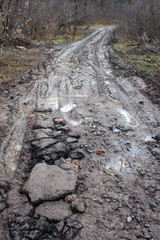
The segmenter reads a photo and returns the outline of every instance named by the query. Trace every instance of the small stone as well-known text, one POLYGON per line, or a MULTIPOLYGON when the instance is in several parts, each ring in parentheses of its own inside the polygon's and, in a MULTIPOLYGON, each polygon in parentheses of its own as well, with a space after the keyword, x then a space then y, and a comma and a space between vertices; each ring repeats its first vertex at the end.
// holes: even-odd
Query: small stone
POLYGON ((72 163, 73 164, 77 165, 78 167, 79 165, 79 161, 77 160, 73 160, 72 163))
POLYGON ((49 138, 47 139, 42 139, 38 141, 34 141, 32 142, 32 146, 40 149, 48 148, 50 146, 56 143, 56 140, 52 139, 53 138, 49 138))
POLYGON ((77 212, 84 213, 84 212, 86 208, 86 206, 83 200, 84 199, 78 198, 77 198, 72 202, 71 207, 73 212, 77 212))
POLYGON ((42 217, 40 217, 40 220, 39 218, 37 226, 38 230, 45 232, 49 231, 49 227, 50 227, 48 222, 47 222, 46 218, 42 217))
POLYGON ((19 193, 19 188, 17 185, 15 188, 10 191, 9 192, 7 198, 7 204, 9 207, 8 211, 10 212, 8 213, 13 213, 17 215, 18 216, 25 216, 29 215, 32 211, 33 210, 33 206, 28 202, 28 199, 26 195, 22 194, 19 193))
POLYGON ((66 162, 64 158, 60 158, 60 159, 55 161, 55 165, 57 166, 61 166, 60 165, 65 163, 66 162))
POLYGON ((72 203, 77 197, 77 195, 75 194, 71 194, 73 195, 69 195, 65 197, 65 202, 72 203))
POLYGON ((49 128, 54 129, 54 124, 52 120, 48 118, 47 119, 41 120, 42 119, 39 120, 38 118, 37 123, 38 128, 49 128))
POLYGON ((155 140, 157 140, 157 142, 160 142, 160 133, 159 133, 155 136, 155 140))
POLYGON ((71 170, 76 172, 77 174, 79 171, 79 167, 77 165, 70 163, 65 163, 61 165, 60 164, 60 168, 62 168, 64 170, 71 170))
POLYGON ((70 144, 70 148, 71 150, 75 150, 79 148, 79 145, 77 141, 76 143, 74 143, 70 144))
POLYGON ((103 150, 102 149, 98 149, 96 152, 97 155, 101 155, 103 152, 103 150))
POLYGON ((5 202, 1 202, 0 205, 0 214, 6 207, 6 206, 5 202))
POLYGON ((73 138, 69 137, 68 139, 67 137, 67 143, 69 143, 70 144, 71 143, 75 143, 79 141, 75 138, 73 138))
POLYGON ((56 228, 58 232, 61 232, 64 226, 64 222, 62 221, 56 224, 55 225, 56 228))
POLYGON ((158 221, 158 217, 157 214, 151 214, 151 219, 155 221, 158 221))
POLYGON ((159 148, 155 148, 151 151, 154 156, 158 159, 160 159, 160 149, 159 148))
POLYGON ((57 138, 61 136, 62 134, 62 132, 60 131, 56 131, 54 132, 53 132, 52 136, 53 138, 57 138))
POLYGON ((25 216, 30 215, 31 211, 32 213, 33 207, 30 203, 23 203, 25 204, 20 204, 15 206, 11 208, 10 207, 11 213, 13 213, 18 216, 25 216))
POLYGON ((116 133, 120 133, 120 130, 118 129, 114 129, 113 132, 116 133))
POLYGON ((144 233, 144 238, 146 239, 150 239, 151 237, 148 233, 144 233))
POLYGON ((136 217, 136 220, 139 222, 141 222, 141 219, 138 217, 136 217))
POLYGON ((156 143, 156 140, 150 136, 147 136, 145 139, 145 143, 147 144, 156 143))
POLYGON ((132 219, 129 215, 127 218, 127 223, 133 222, 132 221, 132 219))
POLYGON ((41 204, 36 208, 35 213, 36 217, 37 215, 40 216, 48 218, 46 219, 52 220, 58 222, 63 220, 72 215, 69 204, 68 204, 61 200, 62 201, 46 202, 41 204))
POLYGON ((67 135, 72 138, 78 138, 76 139, 80 138, 80 135, 76 133, 72 132, 71 132, 67 135))
POLYGON ((139 101, 139 104, 142 105, 145 103, 143 101, 139 101))
POLYGON ((8 192, 10 189, 10 184, 6 181, 0 181, 0 189, 2 189, 6 192, 8 192))
POLYGON ((40 130, 36 130, 34 131, 36 140, 45 139, 43 138, 48 138, 49 136, 43 131, 41 131, 41 128, 40 130))
POLYGON ((69 154, 72 159, 76 159, 80 160, 85 157, 84 156, 84 155, 82 151, 81 150, 77 150, 75 151, 71 151, 70 154, 69 154))
POLYGON ((156 207, 156 206, 155 202, 150 202, 149 204, 151 208, 151 209, 155 209, 156 207))
POLYGON ((160 185, 157 185, 156 188, 157 191, 160 191, 160 185))
POLYGON ((62 119, 54 119, 53 121, 57 124, 67 125, 66 124, 66 120, 62 119))

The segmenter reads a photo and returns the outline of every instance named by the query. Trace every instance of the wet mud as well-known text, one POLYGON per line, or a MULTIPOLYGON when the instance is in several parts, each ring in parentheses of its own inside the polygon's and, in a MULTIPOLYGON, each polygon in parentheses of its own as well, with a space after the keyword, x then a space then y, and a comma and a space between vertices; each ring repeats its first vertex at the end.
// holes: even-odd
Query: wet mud
MULTIPOLYGON (((29 84, 20 87, 26 94, 19 93, 17 112, 10 119, 9 108, 5 109, 5 100, 1 113, 1 126, 8 121, 10 126, 1 138, 1 165, 0 200, 2 222, 1 226, 3 239, 7 238, 14 239, 68 239, 84 240, 103 239, 111 240, 142 239, 158 240, 160 229, 160 146, 159 136, 160 130, 160 114, 159 107, 151 102, 144 93, 147 86, 141 78, 133 76, 127 77, 115 74, 113 67, 110 62, 111 46, 109 45, 113 35, 113 27, 98 29, 87 37, 74 43, 46 51, 51 60, 44 66, 32 73, 29 84), (70 217, 61 222, 51 221, 44 217, 40 218, 35 215, 36 205, 32 204, 31 199, 23 193, 22 188, 29 177, 32 170, 37 163, 45 163, 52 165, 56 165, 67 168, 62 164, 68 162, 69 166, 73 168, 73 163, 79 166, 73 169, 77 175, 77 184, 74 192, 81 200, 78 204, 85 209, 81 212, 73 211, 70 217), (29 204, 26 211, 16 210, 15 203, 8 199, 11 193, 18 199, 25 198, 18 202, 21 210, 25 201, 29 204)), ((65 201, 63 196, 60 200, 65 201)))

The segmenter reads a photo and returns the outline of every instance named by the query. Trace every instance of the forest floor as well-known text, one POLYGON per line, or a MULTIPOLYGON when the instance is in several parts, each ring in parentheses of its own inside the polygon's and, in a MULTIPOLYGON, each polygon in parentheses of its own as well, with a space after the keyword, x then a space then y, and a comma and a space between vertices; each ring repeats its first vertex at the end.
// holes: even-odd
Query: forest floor
MULTIPOLYGON (((64 240, 91 240, 95 239, 100 240, 128 240, 141 239, 158 240, 160 229, 160 123, 159 116, 160 112, 159 105, 153 102, 150 86, 141 78, 133 74, 133 65, 129 64, 116 53, 110 44, 113 39, 114 27, 96 29, 93 33, 85 38, 73 43, 55 47, 45 50, 47 60, 34 69, 27 71, 25 75, 10 84, 1 86, 0 98, 1 102, 0 121, 1 134, 0 171, 0 215, 1 219, 0 228, 0 239, 28 240, 32 239, 43 240, 64 240)), ((154 87, 154 82, 149 83, 154 87)))

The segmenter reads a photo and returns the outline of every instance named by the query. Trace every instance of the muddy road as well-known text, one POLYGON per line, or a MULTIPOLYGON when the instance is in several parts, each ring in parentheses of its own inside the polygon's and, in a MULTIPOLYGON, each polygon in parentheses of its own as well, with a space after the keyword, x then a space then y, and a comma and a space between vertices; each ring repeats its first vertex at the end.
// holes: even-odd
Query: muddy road
POLYGON ((109 45, 113 35, 113 27, 97 29, 86 38, 66 46, 51 50, 47 50, 50 57, 49 63, 37 70, 31 73, 31 80, 28 85, 20 85, 21 94, 9 104, 14 109, 17 100, 16 114, 7 113, 7 103, 3 102, 3 107, 1 113, 1 120, 10 122, 10 128, 6 130, 6 134, 1 143, 1 159, 0 206, 2 222, 1 227, 1 239, 42 239, 112 240, 143 239, 158 240, 160 229, 160 134, 160 112, 158 106, 153 104, 142 92, 147 87, 141 78, 131 76, 127 78, 115 76, 113 66, 109 61, 109 55, 114 53, 109 45), (59 190, 55 190, 51 183, 53 179, 59 190), (67 181, 66 173, 70 176, 72 185, 67 181), (56 213, 53 209, 58 209, 56 213))

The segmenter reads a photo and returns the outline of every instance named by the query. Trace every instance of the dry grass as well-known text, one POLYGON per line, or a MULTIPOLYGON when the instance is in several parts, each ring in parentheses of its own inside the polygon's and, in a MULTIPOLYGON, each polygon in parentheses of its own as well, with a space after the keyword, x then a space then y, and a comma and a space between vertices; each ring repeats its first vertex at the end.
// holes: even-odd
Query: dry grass
POLYGON ((42 61, 45 60, 45 55, 43 51, 39 49, 23 49, 7 48, 1 47, 0 50, 0 83, 4 82, 6 83, 13 80, 18 77, 19 74, 23 74, 24 73, 29 69, 35 66, 42 61))
MULTIPOLYGON (((160 54, 155 53, 151 52, 150 53, 145 51, 144 50, 143 46, 137 47, 137 42, 125 41, 119 40, 114 46, 114 47, 118 52, 122 53, 129 62, 134 63, 136 69, 146 75, 153 77, 160 77, 160 54)), ((153 46, 148 46, 153 49, 157 46, 151 45, 153 46)))

